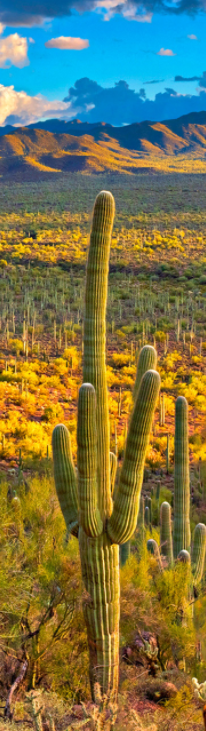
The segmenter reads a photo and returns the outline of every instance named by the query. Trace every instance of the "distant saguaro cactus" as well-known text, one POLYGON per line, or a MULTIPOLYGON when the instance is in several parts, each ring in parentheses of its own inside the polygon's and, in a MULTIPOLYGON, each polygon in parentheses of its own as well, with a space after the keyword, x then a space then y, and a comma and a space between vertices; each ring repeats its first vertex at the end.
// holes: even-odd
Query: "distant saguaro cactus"
POLYGON ((119 544, 123 544, 131 538, 136 527, 145 459, 154 411, 159 391, 160 375, 154 370, 147 371, 140 384, 131 419, 119 484, 114 493, 114 503, 112 497, 116 459, 110 456, 109 420, 105 357, 105 321, 109 254, 114 212, 114 200, 111 193, 103 191, 98 195, 95 203, 87 269, 84 329, 84 350, 83 383, 79 392, 77 441, 78 445, 78 478, 73 467, 68 430, 64 425, 56 426, 53 433, 54 473, 57 493, 68 530, 78 536, 79 540, 83 580, 87 593, 84 608, 90 657, 90 679, 93 698, 95 683, 98 682, 102 693, 115 701, 117 695, 119 658, 119 544))
POLYGON ((173 545, 172 540, 171 517, 171 507, 168 502, 164 501, 161 506, 160 515, 160 528, 161 550, 162 554, 167 558, 169 565, 173 565, 173 545))
MULTIPOLYGON (((193 576, 193 591, 200 584, 203 574, 205 562, 206 548, 206 526, 202 523, 197 524, 194 531, 193 543, 191 549, 190 514, 190 489, 189 466, 188 423, 188 406, 185 397, 178 397, 176 402, 175 417, 175 460, 174 483, 174 520, 173 541, 172 537, 171 512, 171 507, 168 502, 164 501, 161 506, 160 515, 160 536, 161 552, 167 560, 167 567, 173 566, 174 561, 173 556, 182 562, 191 566, 191 580, 193 576)), ((151 552, 150 544, 147 549, 151 552)))

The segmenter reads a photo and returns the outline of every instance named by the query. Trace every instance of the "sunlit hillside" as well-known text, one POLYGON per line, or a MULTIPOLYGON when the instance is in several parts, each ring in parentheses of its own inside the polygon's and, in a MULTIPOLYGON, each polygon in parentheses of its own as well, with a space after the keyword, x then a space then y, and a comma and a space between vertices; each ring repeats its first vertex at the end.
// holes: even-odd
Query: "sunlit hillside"
POLYGON ((19 128, 7 134, 0 136, 0 175, 4 178, 11 176, 19 180, 23 179, 33 180, 46 174, 79 172, 87 174, 92 173, 111 172, 134 174, 138 172, 171 172, 202 173, 206 172, 206 130, 205 113, 200 113, 164 123, 157 123, 147 122, 116 128, 109 125, 85 125, 68 123, 66 133, 62 131, 62 124, 58 123, 52 125, 48 122, 48 126, 54 127, 52 132, 45 128, 47 123, 42 123, 43 128, 19 128))

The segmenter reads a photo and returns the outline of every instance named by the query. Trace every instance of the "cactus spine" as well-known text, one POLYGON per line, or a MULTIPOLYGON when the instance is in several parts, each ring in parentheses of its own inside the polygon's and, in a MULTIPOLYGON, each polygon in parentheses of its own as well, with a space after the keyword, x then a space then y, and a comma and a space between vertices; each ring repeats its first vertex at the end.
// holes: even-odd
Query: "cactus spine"
POLYGON ((87 594, 84 607, 90 657, 90 678, 93 699, 95 683, 99 683, 102 694, 115 701, 118 685, 119 645, 119 544, 123 544, 131 538, 136 527, 144 465, 154 411, 159 392, 160 380, 158 373, 153 370, 147 371, 141 381, 134 407, 127 440, 121 476, 112 501, 112 492, 115 480, 116 460, 111 458, 109 448, 109 421, 105 358, 105 320, 109 253, 114 211, 114 201, 111 194, 104 191, 98 195, 95 203, 87 270, 84 334, 84 353, 83 384, 79 392, 77 437, 78 441, 78 476, 77 481, 72 462, 68 432, 62 424, 54 428, 53 437, 54 469, 56 489, 68 529, 78 533, 83 579, 87 594))
POLYGON ((174 552, 174 557, 177 558, 179 553, 182 549, 189 551, 191 542, 190 527, 190 488, 189 465, 188 430, 188 407, 186 399, 182 396, 179 396, 176 401, 175 418, 175 460, 174 483, 174 534, 173 538, 174 552))

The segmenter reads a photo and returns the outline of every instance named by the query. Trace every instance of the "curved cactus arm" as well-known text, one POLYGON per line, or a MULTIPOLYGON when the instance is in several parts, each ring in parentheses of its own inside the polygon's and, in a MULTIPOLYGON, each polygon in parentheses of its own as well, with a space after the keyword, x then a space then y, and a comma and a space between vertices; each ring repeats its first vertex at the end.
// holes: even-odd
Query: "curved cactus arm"
POLYGON ((147 370, 156 370, 157 362, 157 353, 154 347, 150 345, 146 345, 141 349, 140 353, 137 368, 136 377, 133 394, 134 401, 136 399, 140 384, 143 376, 147 370))
POLYGON ((156 404, 160 386, 160 376, 156 371, 150 370, 143 376, 135 404, 132 416, 127 440, 124 460, 118 489, 111 517, 108 522, 107 527, 108 535, 113 542, 121 544, 125 542, 131 538, 134 532, 136 527, 143 476, 144 465, 149 439, 153 416, 156 404))
POLYGON ((53 429, 52 441, 54 468, 54 476, 56 489, 60 505, 66 524, 68 531, 77 536, 79 528, 78 511, 77 484, 76 475, 72 457, 69 432, 63 424, 59 424, 53 429))
POLYGON ((187 401, 184 396, 179 396, 176 401, 175 414, 175 458, 174 481, 174 528, 173 535, 174 557, 176 558, 182 549, 189 551, 191 542, 190 525, 190 486, 189 463, 188 428, 188 406, 187 401))
MULTIPOLYGON (((151 369, 156 369, 157 361, 157 355, 156 351, 153 346, 149 345, 145 345, 140 352, 137 369, 135 384, 133 393, 133 397, 134 401, 136 400, 142 378, 147 371, 151 369)), ((152 525, 152 511, 151 498, 150 500, 150 519, 148 524, 152 525)), ((125 557, 124 556, 124 552, 123 547, 120 552, 120 561, 122 561, 121 556, 125 557)), ((126 543, 125 554, 129 552, 128 540, 126 543)))
POLYGON ((79 390, 78 411, 77 444, 78 444, 78 485, 79 499, 80 521, 81 526, 87 535, 94 538, 102 534, 103 527, 103 523, 101 519, 97 503, 97 444, 96 421, 96 396, 94 387, 90 384, 84 383, 79 390))
POLYGON ((194 581, 196 585, 201 581, 203 574, 205 562, 206 544, 206 526, 202 523, 198 523, 195 528, 193 543, 191 560, 192 570, 194 581))
POLYGON ((112 511, 112 502, 110 486, 110 439, 108 397, 106 375, 105 353, 106 331, 105 317, 106 313, 108 277, 110 246, 115 207, 113 195, 109 192, 103 190, 97 197, 95 203, 87 267, 84 326, 84 352, 83 381, 91 383, 95 387, 97 407, 97 472, 98 504, 102 519, 108 518, 112 511))
POLYGON ((160 532, 161 548, 161 552, 167 559, 169 565, 173 565, 173 546, 172 539, 171 516, 171 508, 170 504, 166 501, 164 501, 161 506, 160 513, 160 532))
POLYGON ((113 495, 114 490, 115 486, 115 482, 117 469, 117 456, 112 452, 110 452, 110 482, 111 494, 113 495))

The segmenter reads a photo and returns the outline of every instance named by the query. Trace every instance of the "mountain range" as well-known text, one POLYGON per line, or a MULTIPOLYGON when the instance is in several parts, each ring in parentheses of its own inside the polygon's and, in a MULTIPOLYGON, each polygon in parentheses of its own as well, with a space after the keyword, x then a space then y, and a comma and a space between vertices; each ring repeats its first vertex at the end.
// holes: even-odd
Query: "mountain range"
POLYGON ((147 121, 120 127, 101 122, 96 124, 83 123, 79 120, 68 121, 53 119, 18 128, 9 126, 0 128, 0 172, 1 180, 10 177, 20 180, 38 179, 45 175, 76 172, 87 173, 109 172, 130 173, 163 171, 190 172, 206 172, 206 111, 186 115, 176 119, 160 122, 147 121))

